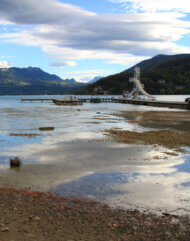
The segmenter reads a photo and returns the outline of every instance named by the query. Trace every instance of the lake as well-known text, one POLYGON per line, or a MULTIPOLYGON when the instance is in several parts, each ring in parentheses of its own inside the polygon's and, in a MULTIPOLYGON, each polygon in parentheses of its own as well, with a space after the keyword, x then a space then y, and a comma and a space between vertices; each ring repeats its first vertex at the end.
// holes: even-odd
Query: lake
MULTIPOLYGON (((125 118, 114 115, 122 111, 145 111, 168 110, 170 109, 113 103, 103 103, 97 104, 85 103, 81 106, 57 106, 50 102, 23 103, 20 98, 63 98, 63 96, 0 96, 0 176, 1 186, 13 186, 17 188, 30 188, 36 191, 54 192, 56 194, 71 197, 79 197, 104 202, 112 206, 122 208, 137 209, 159 213, 164 211, 189 214, 190 210, 190 149, 186 147, 187 153, 169 157, 165 154, 169 149, 158 146, 129 145, 116 143, 104 135, 104 131, 113 128, 134 131, 147 131, 152 129, 128 122, 125 118), (8 160, 17 156, 22 160, 23 164, 20 169, 10 169, 8 160), (54 130, 40 131, 39 127, 54 127, 54 130)), ((187 96, 157 96, 157 99, 166 100, 184 101, 187 96)))

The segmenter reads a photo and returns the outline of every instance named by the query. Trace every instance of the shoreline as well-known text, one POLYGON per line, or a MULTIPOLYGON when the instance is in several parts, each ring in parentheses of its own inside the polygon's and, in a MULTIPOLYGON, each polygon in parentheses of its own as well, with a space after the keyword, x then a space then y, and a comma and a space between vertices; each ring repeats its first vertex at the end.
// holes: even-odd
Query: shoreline
MULTIPOLYGON (((79 199, 71 199, 60 196, 56 196, 51 193, 39 192, 34 192, 29 189, 20 189, 0 187, 0 211, 1 215, 0 222, 0 240, 9 241, 44 241, 57 241, 72 241, 93 240, 106 241, 145 240, 145 241, 154 240, 183 240, 190 240, 190 221, 188 216, 178 216, 163 212, 161 216, 157 216, 152 213, 148 214, 137 210, 128 210, 114 209, 105 204, 91 201, 86 201, 79 199)), ((162 124, 156 116, 154 121, 148 123, 148 125, 170 126, 173 122, 172 129, 179 128, 184 125, 180 118, 176 123, 173 118, 163 120, 163 113, 159 113, 162 124), (180 126, 178 123, 182 123, 180 126)), ((141 119, 137 118, 138 114, 132 117, 126 112, 127 117, 131 118, 131 122, 144 125, 147 120, 145 115, 140 115, 141 119)), ((167 131, 164 136, 164 143, 169 136, 167 131)), ((166 155, 176 155, 172 152, 167 152, 166 155)), ((153 117, 150 112, 149 120, 153 117)), ((128 133, 131 141, 131 133, 128 133)), ((148 139, 146 145, 150 144, 148 139)), ((179 147, 178 145, 174 147, 179 147)))
POLYGON ((56 196, 50 193, 37 192, 33 192, 29 190, 20 190, 12 188, 0 188, 0 210, 1 214, 0 225, 0 239, 6 241, 15 240, 13 241, 53 240, 57 241, 66 240, 114 240, 132 240, 187 240, 190 236, 190 227, 189 229, 190 219, 186 216, 179 216, 163 213, 161 217, 153 214, 149 214, 141 213, 137 210, 129 210, 125 211, 120 209, 113 209, 104 204, 91 201, 86 201, 79 199, 70 199, 60 196, 56 196))

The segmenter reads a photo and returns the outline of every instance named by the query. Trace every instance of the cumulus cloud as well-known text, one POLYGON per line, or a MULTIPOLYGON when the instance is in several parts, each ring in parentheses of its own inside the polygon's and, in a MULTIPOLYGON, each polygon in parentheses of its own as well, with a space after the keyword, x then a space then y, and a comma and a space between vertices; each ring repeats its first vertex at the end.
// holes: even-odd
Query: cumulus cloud
POLYGON ((106 61, 109 63, 119 64, 123 65, 127 65, 131 66, 137 64, 137 63, 142 61, 146 59, 148 59, 148 57, 144 56, 140 56, 126 55, 128 56, 124 55, 122 56, 120 55, 118 56, 114 57, 116 58, 111 58, 113 59, 106 61))
POLYGON ((10 64, 5 61, 0 61, 0 68, 10 68, 12 66, 10 64))
POLYGON ((31 25, 38 24, 66 24, 71 22, 71 20, 78 21, 82 18, 88 17, 94 15, 94 13, 87 11, 69 4, 62 3, 58 1, 54 0, 40 0, 40 4, 38 0, 27 1, 29 0, 1 0, 0 14, 1 18, 13 23, 25 25, 27 24, 31 25))
POLYGON ((64 72, 68 74, 69 73, 78 74, 82 74, 82 75, 86 74, 90 75, 88 74, 92 74, 95 75, 93 74, 97 75, 105 73, 104 72, 104 70, 83 70, 79 71, 75 71, 69 72, 64 72))
MULTIPOLYGON (((176 12, 159 12, 149 13, 151 8, 150 5, 154 7, 157 11, 163 0, 153 1, 140 0, 128 1, 123 0, 114 2, 123 2, 132 4, 133 9, 137 8, 142 11, 144 8, 144 13, 129 14, 98 14, 90 12, 75 6, 54 0, 45 0, 39 1, 35 0, 31 1, 25 0, 1 0, 0 15, 3 21, 7 21, 19 25, 24 25, 24 30, 2 34, 0 36, 1 41, 8 41, 25 45, 40 46, 42 50, 57 59, 65 59, 64 64, 69 64, 68 61, 72 61, 76 59, 106 59, 110 62, 115 63, 125 63, 129 62, 136 57, 152 56, 160 53, 171 54, 185 52, 190 52, 190 48, 181 46, 174 43, 190 32, 190 22, 180 19, 185 16, 184 12, 187 12, 188 5, 186 11, 176 12), (148 1, 152 4, 147 5, 148 1)), ((171 1, 164 0, 165 10, 170 11, 167 7, 171 1)), ((172 2, 173 9, 180 7, 176 1, 172 2)))
POLYGON ((190 12, 190 5, 188 0, 180 0, 182 1, 174 0, 158 0, 154 1, 150 0, 110 0, 111 2, 118 3, 126 3, 126 5, 123 5, 126 9, 127 10, 131 11, 132 8, 132 10, 149 12, 166 11, 175 11, 186 12, 190 12))
POLYGON ((76 65, 77 64, 73 61, 59 61, 51 63, 51 66, 56 67, 63 67, 70 66, 71 67, 76 65))
POLYGON ((8 21, 4 20, 0 20, 0 25, 9 25, 12 24, 8 21))

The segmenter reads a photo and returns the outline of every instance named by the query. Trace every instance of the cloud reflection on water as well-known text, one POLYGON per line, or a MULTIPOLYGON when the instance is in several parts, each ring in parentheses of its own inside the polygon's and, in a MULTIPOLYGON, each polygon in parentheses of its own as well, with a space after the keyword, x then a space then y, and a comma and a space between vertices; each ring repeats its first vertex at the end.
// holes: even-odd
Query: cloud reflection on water
MULTIPOLYGON (((0 142, 0 166, 3 185, 9 185, 21 188, 30 186, 35 190, 41 190, 43 191, 52 190, 60 194, 80 196, 101 200, 112 205, 133 208, 138 206, 150 209, 168 208, 169 209, 184 208, 188 209, 190 193, 190 167, 189 163, 190 159, 189 155, 172 156, 165 153, 167 152, 174 153, 173 151, 156 146, 140 146, 114 143, 104 139, 101 131, 112 127, 138 131, 139 130, 148 130, 137 125, 129 124, 125 119, 118 117, 115 123, 108 123, 110 118, 117 118, 109 114, 122 110, 127 107, 122 105, 88 104, 81 106, 79 112, 78 107, 58 107, 49 103, 39 104, 35 103, 31 104, 29 108, 27 103, 17 103, 13 102, 12 107, 7 105, 6 109, 0 109, 0 120, 2 124, 0 128, 0 133, 2 142, 0 142), (9 158, 14 156, 19 156, 24 164, 17 172, 9 168, 9 158), (39 133, 43 135, 33 138, 28 138, 9 136, 9 133, 14 131, 24 133, 39 133), (54 132, 38 132, 39 126, 55 126, 54 132), (101 117, 98 121, 102 124, 96 125, 92 123, 96 117, 101 117), (97 115, 97 111, 102 113, 97 115)), ((148 107, 134 106, 136 110, 143 110, 148 107)), ((134 108, 130 105, 125 105, 130 109, 134 108)))
MULTIPOLYGON (((60 136, 55 143, 53 136, 45 137, 42 143, 34 144, 34 143, 22 145, 17 148, 18 154, 20 153, 26 162, 20 170, 19 174, 10 170, 4 171, 3 178, 6 183, 13 183, 19 187, 32 186, 34 189, 43 191, 52 190, 60 194, 69 195, 80 196, 97 200, 103 201, 112 205, 119 206, 126 208, 139 207, 150 209, 168 208, 172 209, 181 208, 188 208, 188 202, 182 201, 188 199, 190 192, 189 185, 182 184, 190 182, 190 177, 189 173, 181 172, 179 167, 183 166, 185 161, 183 156, 176 156, 168 157, 165 153, 167 149, 158 147, 140 146, 120 144, 110 142, 92 141, 92 136, 88 133, 83 133, 82 135, 76 134, 72 141, 62 141, 66 138, 60 136), (37 164, 27 164, 27 161, 35 160, 37 164), (79 136, 84 138, 78 140, 79 136)), ((8 152, 4 153, 8 156, 17 149, 14 148, 7 148, 8 152)))

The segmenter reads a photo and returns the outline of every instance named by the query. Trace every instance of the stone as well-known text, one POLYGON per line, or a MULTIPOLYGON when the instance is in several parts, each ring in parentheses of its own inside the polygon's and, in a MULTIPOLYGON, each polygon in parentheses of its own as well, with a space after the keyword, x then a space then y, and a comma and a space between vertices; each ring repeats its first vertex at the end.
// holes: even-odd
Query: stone
POLYGON ((9 228, 7 227, 3 228, 2 227, 1 232, 8 232, 9 230, 9 228))
POLYGON ((22 164, 21 160, 17 157, 13 159, 10 159, 10 166, 13 167, 20 167, 22 164))

